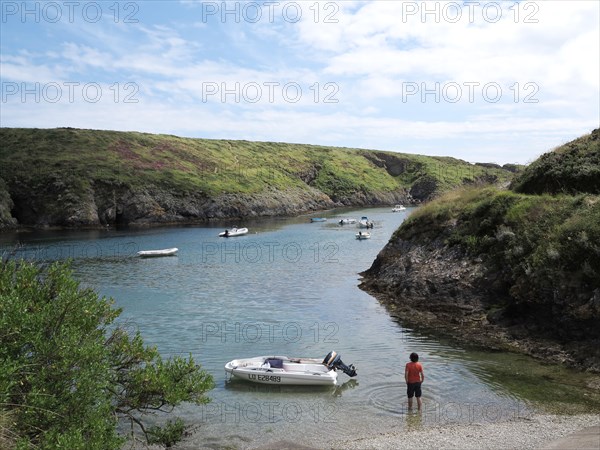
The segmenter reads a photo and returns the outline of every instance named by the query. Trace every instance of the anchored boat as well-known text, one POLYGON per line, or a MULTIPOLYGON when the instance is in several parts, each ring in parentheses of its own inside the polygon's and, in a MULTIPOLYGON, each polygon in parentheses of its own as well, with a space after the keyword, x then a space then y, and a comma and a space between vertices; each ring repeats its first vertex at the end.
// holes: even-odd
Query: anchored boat
POLYGON ((225 365, 225 371, 238 378, 257 383, 283 385, 335 385, 337 380, 337 369, 352 377, 357 376, 356 370, 353 365, 348 366, 343 363, 340 356, 333 350, 322 360, 315 358, 290 358, 286 356, 262 356, 243 359, 236 359, 229 362, 225 365))
POLYGON ((248 233, 248 228, 240 228, 234 227, 230 229, 227 229, 223 232, 219 233, 219 237, 232 237, 237 236, 244 235, 248 233))
POLYGON ((176 254, 178 250, 178 248, 168 248, 170 249, 152 250, 139 251, 138 250, 137 255, 141 257, 153 257, 172 256, 176 254))
POLYGON ((374 224, 373 222, 369 220, 367 216, 362 216, 358 224, 359 228, 365 228, 370 229, 368 228, 373 228, 374 224))

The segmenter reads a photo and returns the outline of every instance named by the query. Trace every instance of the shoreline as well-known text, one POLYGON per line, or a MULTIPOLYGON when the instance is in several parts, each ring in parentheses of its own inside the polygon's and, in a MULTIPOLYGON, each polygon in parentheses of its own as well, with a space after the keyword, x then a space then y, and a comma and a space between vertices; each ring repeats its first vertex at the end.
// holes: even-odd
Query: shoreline
MULTIPOLYGON (((327 448, 364 449, 473 449, 530 449, 551 448, 554 442, 579 431, 600 426, 600 416, 596 414, 585 414, 569 416, 563 415, 534 414, 527 417, 512 419, 508 421, 490 423, 448 424, 397 430, 375 436, 365 436, 329 443, 327 448)), ((572 448, 597 448, 600 441, 600 435, 594 433, 578 446, 572 448), (587 447, 586 442, 596 446, 587 447)))
MULTIPOLYGON (((287 438, 262 436, 259 440, 238 434, 232 434, 226 444, 214 440, 209 436, 193 435, 175 445, 174 449, 189 450, 224 448, 251 450, 336 450, 341 448, 351 450, 369 450, 424 449, 429 450, 448 449, 484 450, 574 449, 583 450, 600 448, 600 418, 599 414, 558 415, 535 413, 530 415, 497 422, 479 422, 426 425, 413 425, 404 423, 396 427, 389 425, 382 430, 353 433, 350 437, 328 439, 327 435, 317 436, 303 436, 300 440, 295 432, 287 438)), ((130 441, 121 448, 125 450, 162 450, 162 446, 130 441)))
POLYGON ((592 374, 600 374, 600 370, 597 365, 583 366, 568 351, 563 344, 545 337, 532 335, 519 328, 517 337, 510 333, 515 331, 498 324, 491 324, 480 315, 472 313, 472 317, 458 317, 460 310, 455 318, 449 318, 449 314, 439 317, 427 309, 420 308, 414 304, 419 302, 404 298, 402 302, 398 301, 394 296, 374 289, 370 280, 365 280, 364 275, 359 288, 375 298, 401 326, 435 337, 445 339, 455 344, 479 350, 494 352, 507 352, 526 355, 544 363, 557 364, 579 372, 588 372, 592 374))
MULTIPOLYGON (((32 225, 18 224, 14 226, 0 227, 0 232, 17 234, 50 231, 99 231, 108 230, 112 231, 135 230, 175 227, 194 227, 222 225, 227 226, 232 222, 271 220, 296 218, 309 217, 315 215, 326 213, 336 214, 337 211, 364 209, 391 208, 394 204, 380 203, 375 203, 364 205, 359 204, 353 205, 337 204, 325 209, 306 210, 301 212, 286 214, 267 214, 252 216, 241 216, 219 217, 200 218, 166 221, 133 222, 126 224, 94 224, 70 226, 60 225, 32 225)), ((421 206, 420 202, 413 201, 403 203, 408 208, 421 206)))

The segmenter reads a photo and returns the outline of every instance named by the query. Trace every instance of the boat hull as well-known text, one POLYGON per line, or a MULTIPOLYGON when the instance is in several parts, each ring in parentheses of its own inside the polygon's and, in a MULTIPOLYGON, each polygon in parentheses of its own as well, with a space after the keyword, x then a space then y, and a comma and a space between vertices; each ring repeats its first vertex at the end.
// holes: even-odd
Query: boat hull
POLYGON ((335 385, 337 380, 337 371, 327 368, 320 360, 309 358, 291 358, 279 356, 265 356, 261 357, 234 360, 229 362, 225 365, 225 371, 240 379, 255 383, 277 385, 288 385, 321 386, 335 385), (269 360, 275 360, 282 361, 282 367, 272 367, 268 364, 264 363, 269 360))

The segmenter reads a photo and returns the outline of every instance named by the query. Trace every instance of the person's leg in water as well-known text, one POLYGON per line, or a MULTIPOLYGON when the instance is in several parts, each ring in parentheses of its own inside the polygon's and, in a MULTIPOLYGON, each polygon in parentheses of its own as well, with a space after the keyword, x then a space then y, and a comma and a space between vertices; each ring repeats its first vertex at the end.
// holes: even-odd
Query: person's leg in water
POLYGON ((415 388, 415 394, 417 402, 417 408, 420 412, 421 411, 422 405, 421 395, 422 395, 421 387, 421 383, 418 383, 416 387, 415 388))
POLYGON ((414 384, 408 384, 407 387, 408 405, 408 409, 411 410, 413 406, 413 397, 415 394, 415 388, 414 384))

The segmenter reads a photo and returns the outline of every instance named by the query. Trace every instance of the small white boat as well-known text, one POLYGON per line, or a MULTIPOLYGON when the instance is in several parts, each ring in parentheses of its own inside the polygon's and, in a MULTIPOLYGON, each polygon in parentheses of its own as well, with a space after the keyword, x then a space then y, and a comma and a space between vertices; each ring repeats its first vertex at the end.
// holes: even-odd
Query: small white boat
POLYGON ((356 219, 352 218, 341 218, 338 223, 341 225, 351 224, 355 224, 356 223, 356 219))
POLYGON ((322 360, 314 358, 289 358, 285 356, 262 356, 250 358, 232 360, 225 365, 225 371, 238 378, 257 383, 283 385, 335 385, 337 380, 337 370, 341 370, 352 378, 357 375, 356 370, 353 365, 347 366, 341 361, 340 357, 336 352, 332 351, 322 360))
POLYGON ((323 222, 327 221, 327 218, 311 218, 311 222, 323 222))
POLYGON ((359 225, 360 228, 373 228, 374 223, 367 218, 369 217, 363 216, 360 220, 358 225, 359 225))
POLYGON ((168 248, 170 249, 152 250, 139 251, 138 250, 137 255, 141 257, 153 257, 172 256, 176 254, 178 250, 178 248, 168 248))
POLYGON ((371 238, 371 234, 368 232, 363 232, 359 231, 356 235, 356 239, 361 240, 369 239, 371 238))
POLYGON ((407 208, 400 204, 397 205, 396 204, 392 210, 392 212, 398 212, 406 210, 406 209, 407 208))
POLYGON ((233 227, 233 228, 225 230, 224 232, 219 233, 219 237, 233 237, 247 234, 249 230, 247 229, 249 228, 241 228, 233 227))

